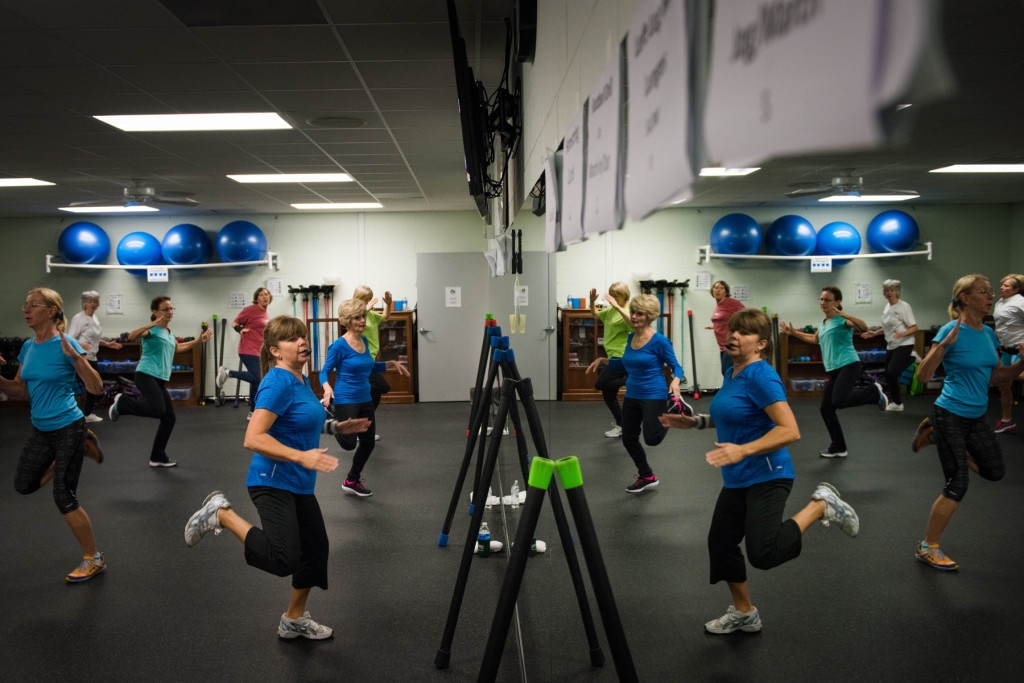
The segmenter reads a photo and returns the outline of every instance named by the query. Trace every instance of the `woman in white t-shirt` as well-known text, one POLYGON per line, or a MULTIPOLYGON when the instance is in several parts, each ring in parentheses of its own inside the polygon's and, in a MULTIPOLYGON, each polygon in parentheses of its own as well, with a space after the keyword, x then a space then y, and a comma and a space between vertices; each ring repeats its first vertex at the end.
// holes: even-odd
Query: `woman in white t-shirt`
POLYGON ((888 302, 882 311, 882 328, 861 333, 861 338, 867 339, 883 334, 886 341, 885 372, 886 387, 889 401, 885 411, 900 412, 904 410, 900 395, 899 378, 911 363, 916 333, 918 329, 910 304, 901 300, 901 281, 893 279, 888 279, 883 282, 883 296, 888 302))
MULTIPOLYGON (((88 363, 98 372, 97 354, 99 347, 118 349, 122 348, 121 343, 104 341, 101 337, 101 326, 98 318, 95 314, 100 302, 99 293, 93 289, 81 293, 82 312, 75 314, 71 320, 68 330, 67 335, 77 340, 84 350, 88 363)), ((94 406, 102 394, 91 394, 85 391, 85 397, 82 409, 86 422, 102 422, 102 417, 93 413, 94 406)))
MULTIPOLYGON (((1008 274, 1000 281, 1000 290, 1001 298, 996 301, 993 312, 996 334, 1001 347, 1012 347, 1024 341, 1024 274, 1008 274)), ((1001 419, 996 423, 994 431, 998 433, 1014 430, 1016 425, 1012 418, 1012 408, 1013 404, 1012 391, 1013 378, 999 385, 1001 405, 1001 419)), ((1008 366, 1020 358, 1017 354, 1006 351, 1000 348, 1000 365, 1008 366)))

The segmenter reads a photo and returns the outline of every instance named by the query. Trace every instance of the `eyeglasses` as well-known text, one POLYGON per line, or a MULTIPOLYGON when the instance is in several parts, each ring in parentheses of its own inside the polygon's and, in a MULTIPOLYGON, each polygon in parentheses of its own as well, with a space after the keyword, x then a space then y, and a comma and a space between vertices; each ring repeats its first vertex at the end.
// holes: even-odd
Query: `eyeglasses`
POLYGON ((23 312, 27 312, 33 308, 48 308, 49 306, 45 304, 33 303, 28 303, 30 304, 25 304, 20 307, 23 312))
POLYGON ((976 290, 972 293, 988 296, 986 295, 994 295, 994 291, 991 289, 978 289, 980 290, 976 290))

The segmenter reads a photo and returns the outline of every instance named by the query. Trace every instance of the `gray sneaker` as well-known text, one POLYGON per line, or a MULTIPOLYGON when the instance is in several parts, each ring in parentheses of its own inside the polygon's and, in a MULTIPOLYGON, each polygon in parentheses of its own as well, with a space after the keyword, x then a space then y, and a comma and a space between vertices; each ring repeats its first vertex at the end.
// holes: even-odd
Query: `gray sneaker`
POLYGON ((731 604, 725 615, 706 623, 704 627, 708 633, 717 634, 729 634, 739 630, 746 632, 756 632, 761 630, 762 624, 756 607, 751 613, 745 613, 738 610, 731 604))
POLYGON ((218 511, 222 508, 226 509, 230 508, 230 504, 220 491, 213 491, 207 496, 202 505, 189 519, 184 529, 184 539, 187 546, 191 547, 197 544, 205 534, 212 532, 216 535, 220 533, 222 529, 219 519, 218 511))
POLYGON ((278 627, 278 637, 285 639, 292 639, 301 637, 313 640, 321 640, 331 638, 333 634, 333 629, 315 622, 307 610, 300 618, 290 619, 283 614, 278 627))
POLYGON ((838 490, 828 482, 821 482, 811 496, 812 500, 822 500, 825 504, 825 511, 821 520, 824 526, 829 526, 830 522, 834 522, 851 538, 857 536, 859 529, 859 517, 852 507, 840 498, 838 490))

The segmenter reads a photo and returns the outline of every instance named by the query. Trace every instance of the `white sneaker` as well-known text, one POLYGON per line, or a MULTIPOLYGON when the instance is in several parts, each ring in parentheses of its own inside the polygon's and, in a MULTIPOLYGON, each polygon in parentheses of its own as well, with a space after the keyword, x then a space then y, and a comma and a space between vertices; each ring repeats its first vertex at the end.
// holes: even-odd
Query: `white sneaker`
POLYGON ((85 416, 85 422, 91 423, 102 422, 103 418, 95 414, 89 414, 85 416))
POLYGON ((381 440, 381 436, 379 433, 375 433, 374 438, 375 442, 381 440))
POLYGON ((333 629, 315 622, 311 617, 307 610, 301 617, 294 619, 289 619, 283 613, 277 630, 279 637, 285 639, 292 639, 301 637, 313 640, 321 640, 331 638, 333 634, 333 629))
POLYGON ((856 537, 859 532, 859 517, 852 507, 840 498, 838 490, 832 485, 826 482, 821 482, 811 496, 812 500, 822 500, 825 504, 825 511, 821 521, 824 526, 834 523, 850 537, 856 537))
POLYGON ((899 404, 890 402, 887 406, 886 409, 887 412, 904 412, 904 407, 902 403, 899 404))
POLYGON ((208 533, 212 532, 216 535, 220 533, 222 529, 219 519, 219 509, 224 508, 230 508, 230 505, 224 496, 220 491, 213 491, 207 496, 202 505, 189 519, 184 530, 184 539, 187 546, 191 547, 197 544, 202 537, 208 533))
POLYGON ((217 373, 216 380, 216 387, 219 392, 222 389, 227 380, 229 376, 229 372, 228 368, 224 366, 220 366, 217 373))
POLYGON ((610 438, 617 438, 621 437, 622 431, 621 426, 615 425, 613 428, 605 432, 604 431, 604 436, 610 438))
POLYGON ((756 632, 761 630, 762 625, 756 607, 751 613, 745 613, 738 610, 731 604, 724 615, 705 624, 705 630, 710 633, 717 634, 729 634, 739 630, 746 632, 756 632))

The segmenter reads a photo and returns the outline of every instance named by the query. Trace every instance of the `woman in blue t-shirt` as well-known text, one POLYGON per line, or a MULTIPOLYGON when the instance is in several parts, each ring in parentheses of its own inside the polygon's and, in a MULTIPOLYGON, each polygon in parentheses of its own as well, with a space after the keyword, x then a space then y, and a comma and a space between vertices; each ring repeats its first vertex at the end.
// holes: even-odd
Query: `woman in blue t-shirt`
MULTIPOLYGON (((679 385, 684 371, 675 356, 671 341, 653 329, 652 322, 660 317, 660 305, 657 298, 649 294, 640 294, 631 301, 628 308, 628 315, 633 331, 627 338, 621 361, 627 373, 626 390, 622 407, 622 442, 637 468, 637 479, 625 489, 631 493, 638 493, 657 486, 659 482, 648 462, 640 437, 642 431, 645 444, 656 447, 664 439, 667 430, 659 422, 659 416, 667 411, 693 413, 682 400, 679 385), (673 376, 667 389, 663 370, 666 365, 671 368, 673 376)), ((610 306, 616 307, 617 303, 609 301, 610 306)))
POLYGON ((822 289, 818 304, 826 316, 818 330, 811 334, 795 329, 790 323, 780 322, 780 331, 812 344, 820 344, 824 367, 828 378, 820 404, 820 413, 830 436, 830 444, 826 450, 819 452, 820 457, 831 458, 845 458, 848 454, 844 434, 836 413, 838 409, 872 404, 884 411, 888 409, 888 400, 880 383, 861 384, 862 366, 853 344, 853 331, 863 332, 868 329, 865 322, 844 312, 842 308, 842 293, 838 287, 827 286, 822 289))
POLYGON ((261 360, 262 378, 257 392, 253 416, 246 431, 244 446, 254 452, 246 480, 249 495, 260 516, 262 528, 251 525, 238 514, 219 490, 211 492, 185 525, 185 544, 193 547, 205 534, 226 528, 243 542, 247 564, 277 576, 292 576, 292 589, 288 607, 278 623, 278 637, 319 640, 331 637, 333 629, 315 622, 304 607, 312 587, 328 588, 327 566, 329 543, 321 510, 314 494, 317 472, 335 471, 339 461, 320 447, 320 433, 361 432, 370 425, 367 419, 350 420, 340 424, 329 419, 302 372, 311 355, 307 328, 299 319, 282 315, 271 319, 265 329, 261 360))
POLYGON ((711 584, 726 580, 733 600, 725 615, 705 624, 707 632, 725 635, 738 630, 752 632, 761 630, 760 616, 750 600, 745 562, 739 543, 744 540, 750 565, 766 571, 800 555, 803 535, 814 521, 834 522, 851 537, 858 535, 860 519, 830 483, 818 483, 809 503, 789 520, 781 519, 793 483, 794 468, 786 446, 799 439, 799 431, 779 376, 765 359, 771 357, 771 321, 763 311, 749 308, 735 313, 729 320, 726 349, 734 361, 710 406, 711 415, 663 415, 659 420, 666 427, 703 429, 710 426, 717 428, 716 448, 705 455, 706 462, 722 470, 724 485, 717 500, 708 536, 711 584))
POLYGON ((351 418, 364 418, 370 421, 369 429, 358 435, 335 435, 339 444, 346 451, 355 450, 351 467, 342 485, 342 491, 361 497, 372 496, 372 491, 365 487, 361 479, 361 473, 374 448, 375 436, 375 412, 371 394, 370 375, 375 372, 385 372, 389 367, 408 377, 409 371, 399 361, 375 362, 370 352, 369 340, 363 335, 366 328, 366 303, 360 299, 348 299, 339 304, 338 315, 339 323, 346 329, 345 333, 330 345, 319 378, 323 388, 322 402, 326 407, 334 403, 333 412, 335 419, 342 421, 351 418), (336 371, 335 385, 330 385, 329 374, 336 371))
POLYGON ((141 400, 117 394, 108 412, 110 421, 117 421, 121 415, 133 415, 158 419, 160 423, 150 453, 149 466, 153 468, 175 467, 178 463, 170 459, 165 450, 176 421, 172 400, 166 388, 166 382, 170 379, 174 354, 191 349, 197 344, 207 342, 213 334, 213 328, 208 329, 197 338, 187 342, 179 342, 168 328, 175 310, 168 296, 156 296, 151 303, 151 322, 129 333, 129 341, 141 339, 141 357, 134 376, 136 386, 142 394, 141 400))
POLYGON ((89 455, 100 463, 102 455, 94 435, 86 429, 84 415, 74 399, 76 378, 81 378, 88 393, 98 394, 102 389, 102 379, 89 363, 80 344, 73 338, 65 335, 65 319, 62 297, 55 291, 46 287, 29 290, 22 308, 26 323, 36 334, 22 345, 18 358, 20 365, 13 380, 0 378, 0 390, 15 398, 29 398, 32 433, 19 458, 15 478, 15 489, 21 494, 33 493, 52 480, 54 501, 82 550, 83 558, 78 567, 66 576, 66 581, 74 583, 88 580, 107 569, 103 554, 97 550, 90 519, 78 501, 77 488, 84 456, 89 455))
MULTIPOLYGON (((930 350, 918 368, 917 379, 921 382, 930 381, 940 363, 944 367, 945 377, 941 394, 934 404, 927 426, 932 427, 945 482, 942 492, 932 504, 925 537, 916 550, 916 559, 940 570, 955 570, 959 566, 940 549, 941 536, 967 491, 970 470, 989 480, 1000 480, 1005 472, 1001 451, 992 427, 984 421, 989 401, 989 387, 1019 375, 1024 368, 1024 359, 1000 367, 999 344, 994 331, 982 322, 992 307, 994 295, 990 281, 983 275, 974 274, 962 277, 955 283, 948 311, 952 322, 946 324, 936 333, 930 350)), ((1024 344, 1018 344, 1017 352, 1024 351, 1024 344)), ((923 422, 918 434, 927 424, 923 422)))

